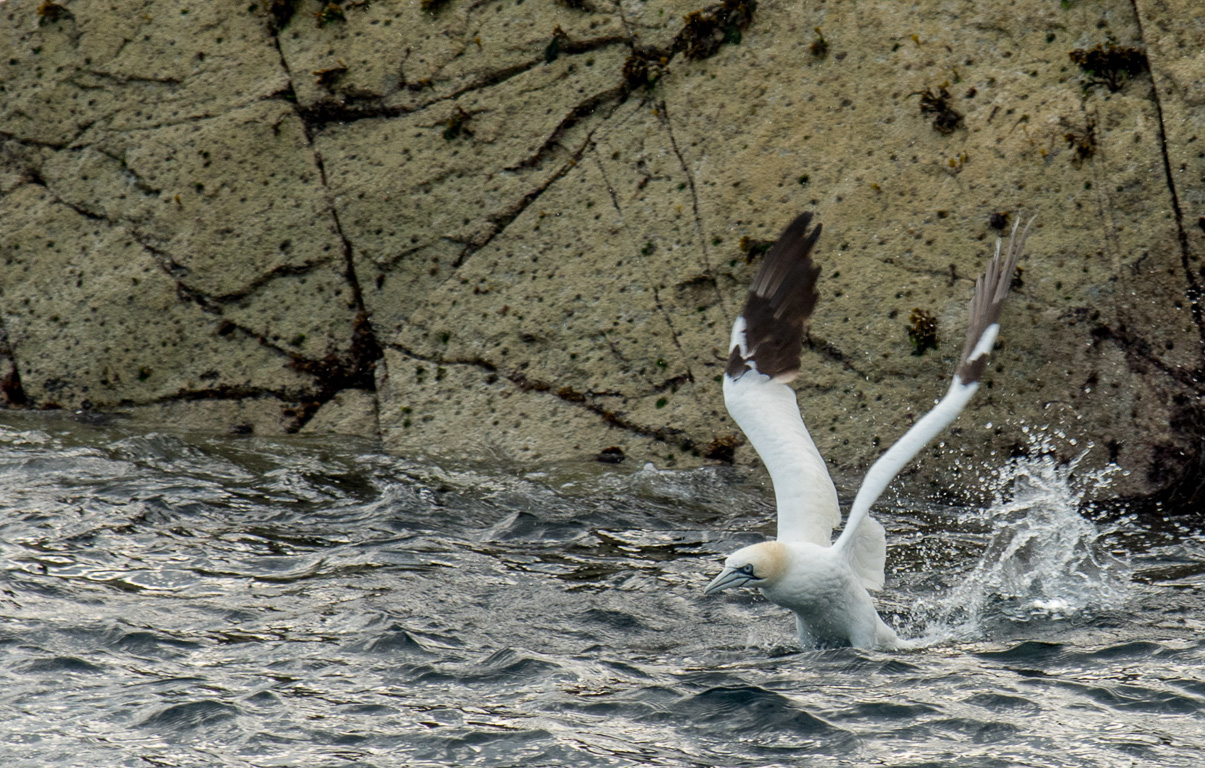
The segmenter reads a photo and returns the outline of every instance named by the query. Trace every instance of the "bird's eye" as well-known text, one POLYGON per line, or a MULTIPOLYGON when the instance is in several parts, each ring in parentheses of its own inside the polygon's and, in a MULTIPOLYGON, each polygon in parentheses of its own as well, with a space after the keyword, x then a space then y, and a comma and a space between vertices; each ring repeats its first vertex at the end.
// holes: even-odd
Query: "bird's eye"
POLYGON ((752 576, 754 571, 754 568, 752 564, 746 564, 739 570, 744 574, 752 576))

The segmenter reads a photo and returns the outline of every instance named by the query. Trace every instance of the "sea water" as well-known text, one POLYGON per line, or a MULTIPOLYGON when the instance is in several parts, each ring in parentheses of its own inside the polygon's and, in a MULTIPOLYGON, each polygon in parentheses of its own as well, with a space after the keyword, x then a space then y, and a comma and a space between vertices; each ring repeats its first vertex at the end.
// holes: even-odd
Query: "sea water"
POLYGON ((721 467, 687 471, 567 465, 534 473, 505 466, 451 467, 396 458, 356 441, 153 433, 16 413, 0 421, 0 756, 7 766, 767 766, 786 765, 1001 766, 1196 766, 1205 763, 1205 647, 1201 644, 1205 544, 1192 526, 1095 516, 1083 503, 1092 483, 1107 482, 1041 451, 988 470, 981 509, 896 500, 875 510, 888 529, 890 574, 878 601, 885 618, 918 646, 901 652, 798 649, 790 615, 749 590, 707 598, 701 593, 728 552, 772 534, 772 495, 757 475, 721 467))

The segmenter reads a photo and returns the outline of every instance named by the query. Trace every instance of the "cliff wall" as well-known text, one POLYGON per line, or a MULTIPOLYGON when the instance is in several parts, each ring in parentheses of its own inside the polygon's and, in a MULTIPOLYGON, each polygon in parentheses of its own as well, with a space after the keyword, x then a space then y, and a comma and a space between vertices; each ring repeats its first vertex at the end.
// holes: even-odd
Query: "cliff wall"
POLYGON ((10 406, 124 412, 154 422, 263 433, 306 431, 378 435, 395 452, 534 463, 599 456, 673 466, 755 457, 724 412, 719 384, 729 327, 761 251, 799 210, 814 209, 823 223, 821 296, 797 385, 807 424, 838 477, 855 477, 943 392, 959 350, 970 289, 1002 226, 1037 212, 1039 218, 985 387, 949 436, 916 466, 914 481, 958 488, 956 476, 1028 449, 1025 426, 1063 430, 1066 454, 1093 443, 1089 464, 1114 460, 1129 472, 1112 491, 1192 498, 1203 474, 1201 259, 1205 246, 1205 26, 1189 1, 862 2, 554 0, 247 0, 243 3, 6 0, 0 11, 0 396, 10 406))

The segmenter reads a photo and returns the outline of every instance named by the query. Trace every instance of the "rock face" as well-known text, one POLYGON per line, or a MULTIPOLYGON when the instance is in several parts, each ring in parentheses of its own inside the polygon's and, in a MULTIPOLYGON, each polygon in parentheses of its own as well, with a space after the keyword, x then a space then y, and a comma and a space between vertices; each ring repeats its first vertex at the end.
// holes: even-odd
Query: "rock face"
POLYGON ((958 489, 955 475, 1027 449, 1022 427, 1048 424, 1095 448, 1087 463, 1116 462, 1129 472, 1110 492, 1193 499, 1202 480, 1205 201, 1205 31, 1188 1, 847 3, 554 0, 273 0, 244 3, 5 0, 0 6, 0 394, 9 406, 120 410, 148 419, 243 431, 347 431, 378 435, 396 452, 534 463, 598 456, 680 466, 713 460, 756 460, 724 412, 719 384, 730 325, 761 251, 799 210, 814 209, 826 228, 818 250, 822 291, 797 384, 805 419, 838 478, 853 479, 943 392, 959 349, 970 289, 1002 226, 1036 211, 1039 218, 985 387, 945 442, 918 462, 914 482, 958 489))

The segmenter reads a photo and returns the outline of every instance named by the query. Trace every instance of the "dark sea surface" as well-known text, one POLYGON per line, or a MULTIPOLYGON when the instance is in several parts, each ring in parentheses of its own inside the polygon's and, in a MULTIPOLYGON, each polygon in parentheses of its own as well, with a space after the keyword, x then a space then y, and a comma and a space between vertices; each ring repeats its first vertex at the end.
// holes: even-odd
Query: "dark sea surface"
POLYGON ((772 493, 756 479, 728 467, 672 472, 639 467, 565 466, 538 473, 414 464, 353 441, 150 434, 19 413, 0 419, 0 756, 3 768, 26 766, 1205 766, 1205 544, 1199 531, 1172 523, 1090 522, 1076 512, 1085 485, 1109 482, 1034 458, 983 473, 991 504, 984 510, 888 502, 877 509, 890 537, 888 585, 878 600, 884 617, 918 647, 906 651, 798 650, 791 615, 751 592, 705 598, 702 592, 726 553, 772 534, 772 493))

